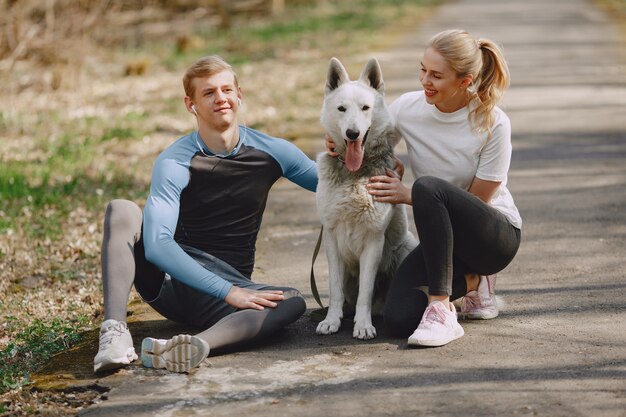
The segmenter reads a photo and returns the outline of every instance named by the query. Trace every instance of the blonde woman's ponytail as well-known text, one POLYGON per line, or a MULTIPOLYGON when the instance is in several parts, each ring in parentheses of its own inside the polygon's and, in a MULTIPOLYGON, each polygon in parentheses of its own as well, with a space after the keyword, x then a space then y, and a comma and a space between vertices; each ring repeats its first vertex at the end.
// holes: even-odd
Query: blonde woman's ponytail
POLYGON ((488 131, 491 135, 491 127, 494 122, 493 110, 501 98, 504 92, 508 88, 510 81, 510 77, 508 67, 500 48, 493 41, 483 39, 476 41, 482 57, 482 65, 477 78, 474 82, 473 95, 475 105, 470 112, 470 118, 475 129, 480 132, 488 131))
POLYGON ((428 46, 440 53, 460 78, 471 74, 473 78, 472 85, 467 89, 471 96, 471 102, 469 118, 473 129, 478 132, 488 132, 491 136, 491 127, 494 122, 493 110, 509 84, 509 72, 507 64, 499 47, 491 41, 483 39, 477 40, 466 31, 458 29, 450 29, 437 34, 430 39, 428 46))

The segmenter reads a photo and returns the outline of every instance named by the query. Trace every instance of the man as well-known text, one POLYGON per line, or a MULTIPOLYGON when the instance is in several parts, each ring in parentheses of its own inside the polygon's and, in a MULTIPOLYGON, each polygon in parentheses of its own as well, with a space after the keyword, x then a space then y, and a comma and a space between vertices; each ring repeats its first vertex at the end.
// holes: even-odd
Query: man
POLYGON ((262 338, 298 319, 306 309, 305 301, 297 290, 252 283, 250 277, 254 266, 255 244, 269 190, 282 175, 306 189, 314 191, 317 184, 316 165, 294 145, 238 124, 238 113, 242 104, 242 92, 232 67, 216 55, 197 60, 184 74, 185 106, 197 118, 198 130, 180 138, 159 155, 154 166, 150 191, 143 214, 136 204, 125 200, 113 200, 106 209, 102 259, 105 318, 100 331, 99 351, 94 360, 95 372, 115 369, 138 359, 126 323, 128 297, 133 283, 144 300, 166 318, 205 330, 195 336, 179 335, 167 340, 147 338, 142 341, 141 361, 145 366, 185 372, 201 363, 212 349, 231 347, 262 338))

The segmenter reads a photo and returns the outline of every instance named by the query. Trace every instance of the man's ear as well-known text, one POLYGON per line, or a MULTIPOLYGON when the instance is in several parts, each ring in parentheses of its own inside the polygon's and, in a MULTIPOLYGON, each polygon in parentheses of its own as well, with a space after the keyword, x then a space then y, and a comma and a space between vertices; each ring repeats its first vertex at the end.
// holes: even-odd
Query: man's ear
POLYGON ((195 114, 195 113, 192 107, 194 104, 192 100, 189 96, 185 96, 184 99, 184 103, 189 113, 195 114))

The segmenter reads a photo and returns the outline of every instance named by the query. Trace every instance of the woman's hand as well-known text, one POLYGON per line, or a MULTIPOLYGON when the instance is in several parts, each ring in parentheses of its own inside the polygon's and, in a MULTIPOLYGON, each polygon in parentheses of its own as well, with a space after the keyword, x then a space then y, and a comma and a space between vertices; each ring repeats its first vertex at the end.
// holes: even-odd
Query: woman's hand
POLYGON ((327 154, 332 157, 336 157, 340 154, 334 151, 336 145, 330 135, 326 134, 325 137, 325 146, 327 154))
POLYGON ((266 307, 274 308, 278 304, 274 301, 279 301, 284 300, 283 291, 277 290, 252 290, 239 287, 233 286, 224 300, 230 305, 239 309, 251 309, 262 310, 266 307))
POLYGON ((370 178, 370 182, 367 186, 369 192, 373 197, 375 201, 396 204, 412 204, 411 190, 402 184, 399 174, 392 170, 388 169, 386 176, 375 176, 370 178))

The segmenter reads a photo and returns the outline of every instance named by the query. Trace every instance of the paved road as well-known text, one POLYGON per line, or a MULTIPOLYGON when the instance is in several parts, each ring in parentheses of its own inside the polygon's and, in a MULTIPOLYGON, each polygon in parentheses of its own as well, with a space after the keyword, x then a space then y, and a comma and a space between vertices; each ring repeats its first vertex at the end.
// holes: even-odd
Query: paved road
MULTIPOLYGON (((626 416, 626 210, 626 41, 618 26, 590 0, 460 0, 441 6, 418 31, 391 50, 377 54, 384 70, 390 99, 417 86, 416 72, 425 42, 434 32, 460 26, 479 36, 490 37, 502 44, 510 65, 513 82, 503 104, 513 123, 514 153, 509 185, 524 218, 523 243, 517 259, 499 276, 498 290, 508 304, 497 321, 464 323, 467 336, 443 348, 417 350, 407 349, 405 341, 381 336, 367 343, 352 339, 349 324, 335 337, 314 336, 315 325, 305 316, 270 343, 254 350, 215 357, 189 376, 134 367, 97 380, 85 370, 94 350, 67 367, 81 383, 111 387, 105 400, 79 413, 83 416, 191 416, 195 415, 316 416, 426 416, 435 415, 480 416, 536 415, 543 416, 626 416)), ((318 225, 313 196, 281 181, 271 197, 259 242, 257 281, 294 285, 307 292, 310 309, 316 307, 308 290, 308 268, 318 225)), ((180 331, 154 315, 138 312, 142 320, 130 325, 137 342, 158 327, 164 336, 180 331)), ((325 263, 322 258, 317 266, 321 289, 325 291, 325 263)))

